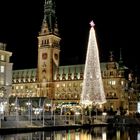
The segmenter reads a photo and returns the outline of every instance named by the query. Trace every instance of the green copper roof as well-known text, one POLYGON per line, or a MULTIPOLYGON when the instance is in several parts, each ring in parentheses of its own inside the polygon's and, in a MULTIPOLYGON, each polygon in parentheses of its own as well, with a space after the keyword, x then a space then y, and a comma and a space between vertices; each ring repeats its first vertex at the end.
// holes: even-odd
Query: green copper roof
MULTIPOLYGON (((57 78, 57 75, 59 75, 60 80, 63 80, 63 75, 65 78, 65 80, 68 80, 68 76, 71 75, 71 79, 73 80, 75 75, 78 78, 76 78, 77 80, 80 79, 80 74, 82 73, 83 75, 84 71, 84 66, 86 65, 82 64, 80 65, 75 65, 59 66, 59 68, 55 71, 54 76, 54 80, 58 79, 57 78)), ((13 77, 13 82, 17 82, 15 81, 14 80, 17 79, 28 79, 30 78, 35 80, 30 80, 30 82, 35 82, 35 81, 37 77, 37 69, 33 68, 35 69, 29 69, 17 70, 13 70, 13 77)), ((101 68, 101 71, 105 71, 106 70, 106 66, 108 62, 103 62, 105 63, 100 63, 101 65, 100 64, 101 68)), ((119 65, 116 61, 116 65, 117 67, 115 68, 119 69, 119 65)), ((26 80, 20 80, 21 82, 26 80)))

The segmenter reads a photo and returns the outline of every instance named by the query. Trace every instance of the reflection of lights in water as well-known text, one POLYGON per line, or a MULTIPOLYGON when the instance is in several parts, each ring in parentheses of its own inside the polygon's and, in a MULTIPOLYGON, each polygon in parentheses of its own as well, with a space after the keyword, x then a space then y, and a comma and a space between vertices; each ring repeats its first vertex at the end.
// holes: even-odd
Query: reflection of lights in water
POLYGON ((4 136, 4 140, 5 139, 8 137, 10 139, 16 139, 14 138, 21 139, 41 139, 42 137, 45 138, 41 140, 108 140, 106 139, 115 140, 129 140, 133 139, 140 140, 140 132, 138 127, 138 129, 134 129, 133 133, 130 128, 128 132, 125 128, 125 131, 121 129, 122 130, 118 129, 114 131, 113 128, 109 129, 104 128, 100 127, 96 128, 95 127, 92 129, 80 129, 79 127, 78 131, 76 130, 70 130, 70 132, 66 131, 67 130, 61 131, 56 131, 44 132, 43 130, 43 135, 41 131, 37 132, 34 132, 29 134, 23 133, 25 134, 15 134, 14 136, 8 135, 10 136, 4 136), (70 135, 70 139, 68 139, 68 135, 70 135), (28 134, 28 138, 27 136, 28 134), (114 135, 115 134, 117 135, 114 135))
POLYGON ((117 140, 120 140, 120 131, 117 131, 116 134, 117 140))
POLYGON ((106 136, 106 132, 103 132, 102 135, 102 140, 107 140, 106 136))
POLYGON ((137 140, 140 140, 140 131, 138 131, 137 134, 137 140))
POLYGON ((66 131, 63 131, 62 134, 62 140, 66 140, 66 131))
POLYGON ((56 135, 55 133, 55 139, 57 140, 61 140, 59 139, 66 140, 64 139, 63 138, 61 133, 57 133, 56 135))
POLYGON ((81 133, 77 132, 75 134, 75 140, 80 140, 80 134, 81 133))
POLYGON ((91 140, 91 134, 87 134, 87 140, 91 140))
POLYGON ((81 140, 87 140, 87 135, 88 134, 85 133, 81 134, 81 140))
POLYGON ((77 132, 76 130, 72 130, 62 131, 59 133, 60 132, 56 132, 54 136, 55 138, 55 140, 93 140, 91 139, 98 140, 107 140, 107 136, 106 132, 102 130, 99 128, 98 130, 97 128, 97 132, 93 135, 91 132, 93 131, 89 130, 81 130, 77 132))
POLYGON ((68 140, 72 139, 71 138, 70 130, 68 130, 68 140))

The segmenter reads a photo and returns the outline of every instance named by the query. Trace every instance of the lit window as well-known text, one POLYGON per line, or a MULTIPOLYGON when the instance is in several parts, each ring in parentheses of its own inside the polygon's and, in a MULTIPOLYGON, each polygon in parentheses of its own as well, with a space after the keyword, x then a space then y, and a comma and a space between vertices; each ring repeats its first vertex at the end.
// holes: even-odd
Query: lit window
POLYGON ((0 85, 4 85, 4 80, 1 76, 0 81, 0 85))
POLYGON ((9 84, 9 82, 7 80, 6 83, 7 87, 9 84))
POLYGON ((83 83, 80 83, 80 86, 83 86, 83 83))
POLYGON ((69 86, 71 86, 71 83, 69 83, 69 86))
POLYGON ((3 62, 4 59, 4 55, 1 55, 0 58, 3 62))
POLYGON ((116 83, 116 81, 112 81, 112 85, 115 85, 116 83))
POLYGON ((114 80, 110 81, 109 82, 110 85, 115 85, 116 83, 116 81, 114 80))
POLYGON ((4 66, 0 66, 0 72, 3 73, 4 73, 4 66))
POLYGON ((121 81, 121 85, 124 85, 124 81, 121 81))
POLYGON ((56 86, 58 89, 59 85, 59 84, 57 84, 56 86))
POLYGON ((63 87, 65 87, 65 84, 63 84, 63 87))
POLYGON ((20 87, 16 86, 16 90, 17 89, 20 87))

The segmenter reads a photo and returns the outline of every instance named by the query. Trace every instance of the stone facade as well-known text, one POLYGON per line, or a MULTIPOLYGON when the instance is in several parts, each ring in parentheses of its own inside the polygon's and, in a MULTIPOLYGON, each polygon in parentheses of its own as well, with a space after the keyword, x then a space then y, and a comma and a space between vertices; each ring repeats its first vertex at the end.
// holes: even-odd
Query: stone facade
MULTIPOLYGON (((10 58, 12 55, 12 53, 8 51, 6 51, 6 44, 2 43, 0 43, 0 112, 2 113, 2 110, 1 109, 4 107, 5 108, 7 104, 5 103, 7 103, 9 98, 8 98, 10 95, 12 91, 12 73, 13 63, 10 63, 10 58)), ((7 107, 5 110, 6 112, 7 107)))
MULTIPOLYGON (((80 102, 80 96, 82 88, 83 77, 84 69, 84 65, 76 65, 60 66, 59 63, 60 52, 60 48, 59 44, 61 39, 59 36, 57 25, 57 21, 55 15, 55 10, 53 5, 54 3, 50 0, 44 3, 44 18, 42 23, 41 30, 38 37, 38 59, 37 68, 33 69, 13 70, 13 85, 12 89, 11 98, 17 97, 22 99, 27 98, 45 98, 52 101, 56 104, 64 102, 80 102)), ((126 93, 127 83, 128 83, 127 74, 128 69, 122 65, 122 61, 116 62, 113 57, 111 52, 111 54, 108 62, 101 62, 101 68, 104 87, 105 92, 107 101, 108 102, 104 104, 104 108, 108 109, 113 108, 111 109, 116 110, 121 107, 128 108, 128 94, 126 93)))

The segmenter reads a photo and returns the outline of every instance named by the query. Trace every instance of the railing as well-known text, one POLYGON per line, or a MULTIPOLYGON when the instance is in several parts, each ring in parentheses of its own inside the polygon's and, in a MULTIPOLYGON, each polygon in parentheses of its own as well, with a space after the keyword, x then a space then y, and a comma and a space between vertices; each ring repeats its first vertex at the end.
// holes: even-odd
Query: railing
POLYGON ((39 127, 56 126, 62 126, 75 125, 92 124, 97 123, 101 123, 106 122, 106 117, 102 115, 103 116, 92 116, 78 115, 41 115, 43 114, 36 115, 32 114, 29 118, 29 115, 19 115, 17 116, 15 114, 8 116, 4 116, 1 122, 1 127, 8 127, 6 128, 15 127, 39 127))

